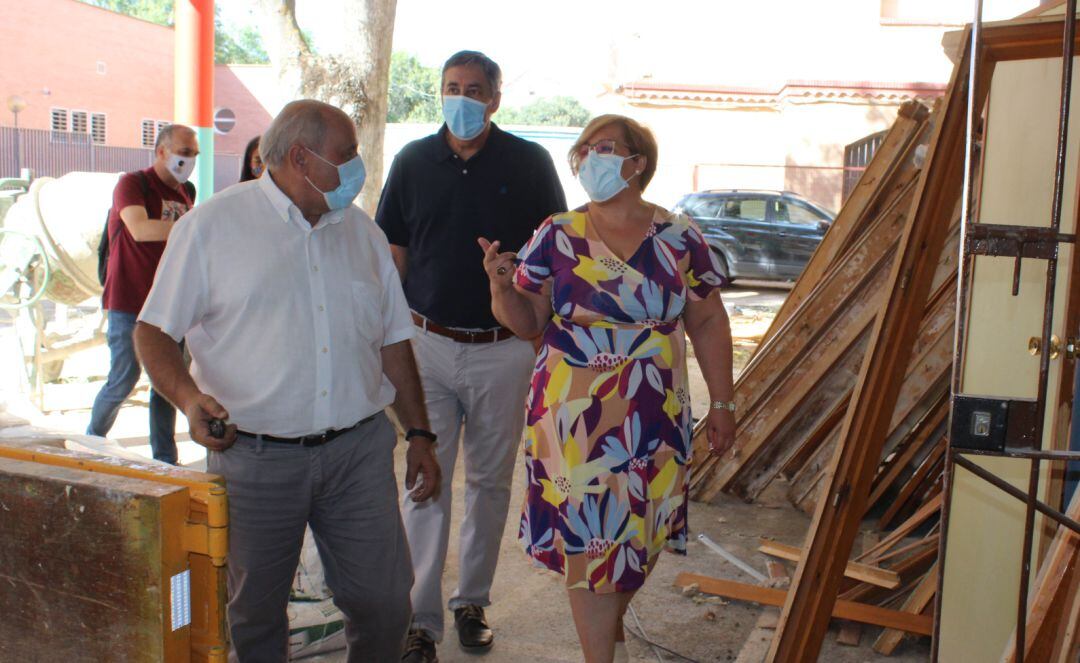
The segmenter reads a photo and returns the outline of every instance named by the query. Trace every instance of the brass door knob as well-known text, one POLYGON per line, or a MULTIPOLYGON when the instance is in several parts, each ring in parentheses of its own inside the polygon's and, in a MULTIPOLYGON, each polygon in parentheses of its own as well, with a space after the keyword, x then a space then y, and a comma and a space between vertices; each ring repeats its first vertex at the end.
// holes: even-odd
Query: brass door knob
MULTIPOLYGON (((1061 340, 1057 335, 1052 335, 1050 345, 1050 359, 1056 359, 1060 356, 1062 348, 1061 340)), ((1028 344, 1028 351, 1030 355, 1037 356, 1042 352, 1042 339, 1039 337, 1030 337, 1028 344)), ((1067 351, 1070 351, 1067 347, 1067 351)))

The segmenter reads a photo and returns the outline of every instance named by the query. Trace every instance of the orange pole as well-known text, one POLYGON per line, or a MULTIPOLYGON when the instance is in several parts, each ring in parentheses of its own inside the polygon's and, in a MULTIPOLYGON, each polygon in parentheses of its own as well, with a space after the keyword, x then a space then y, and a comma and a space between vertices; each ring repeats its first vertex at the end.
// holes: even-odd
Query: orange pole
POLYGON ((206 200, 214 191, 214 145, 213 114, 214 84, 214 36, 215 28, 213 0, 175 0, 175 18, 174 121, 189 126, 195 130, 200 144, 200 154, 193 177, 197 188, 199 201, 206 200))

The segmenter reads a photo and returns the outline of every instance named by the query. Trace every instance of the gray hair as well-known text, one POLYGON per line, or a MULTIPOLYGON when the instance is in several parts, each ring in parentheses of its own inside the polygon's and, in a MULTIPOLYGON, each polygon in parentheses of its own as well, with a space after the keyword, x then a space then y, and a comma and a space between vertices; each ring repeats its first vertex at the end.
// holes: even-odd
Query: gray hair
POLYGON ((173 136, 177 131, 186 131, 194 133, 194 130, 185 125, 179 124, 168 124, 159 130, 155 142, 154 148, 155 150, 164 144, 171 144, 173 136))
POLYGON ((259 148, 262 160, 268 167, 276 169, 282 165, 290 148, 295 144, 299 144, 317 152, 322 147, 326 134, 326 121, 327 111, 341 111, 330 105, 316 100, 304 99, 288 103, 274 119, 268 129, 261 138, 259 148))
POLYGON ((442 70, 442 76, 445 77, 446 71, 453 67, 473 65, 480 66, 491 88, 493 94, 501 91, 502 74, 499 65, 483 53, 478 51, 463 50, 452 55, 445 63, 442 70))

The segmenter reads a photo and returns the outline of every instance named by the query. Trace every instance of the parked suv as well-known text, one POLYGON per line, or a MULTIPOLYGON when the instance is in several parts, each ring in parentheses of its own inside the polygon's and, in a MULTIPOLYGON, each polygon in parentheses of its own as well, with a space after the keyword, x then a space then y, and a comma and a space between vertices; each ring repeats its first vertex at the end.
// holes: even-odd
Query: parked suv
POLYGON ((720 260, 723 275, 730 282, 742 278, 772 280, 793 280, 797 279, 833 220, 835 215, 797 194, 790 192, 733 189, 701 191, 685 195, 673 208, 692 217, 698 224, 711 247, 720 260))

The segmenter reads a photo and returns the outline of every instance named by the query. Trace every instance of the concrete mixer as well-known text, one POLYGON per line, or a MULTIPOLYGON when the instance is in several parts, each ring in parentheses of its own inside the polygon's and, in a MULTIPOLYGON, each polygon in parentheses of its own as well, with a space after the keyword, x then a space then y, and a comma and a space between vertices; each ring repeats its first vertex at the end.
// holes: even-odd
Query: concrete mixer
POLYGON ((21 352, 29 369, 28 379, 38 404, 42 405, 43 384, 59 376, 64 360, 72 354, 105 343, 102 315, 93 329, 68 325, 67 308, 87 304, 99 306, 102 289, 97 279, 97 248, 119 174, 75 172, 56 178, 42 178, 31 181, 25 193, 18 195, 0 222, 0 306, 14 318, 21 352))

